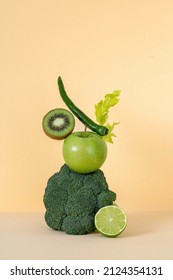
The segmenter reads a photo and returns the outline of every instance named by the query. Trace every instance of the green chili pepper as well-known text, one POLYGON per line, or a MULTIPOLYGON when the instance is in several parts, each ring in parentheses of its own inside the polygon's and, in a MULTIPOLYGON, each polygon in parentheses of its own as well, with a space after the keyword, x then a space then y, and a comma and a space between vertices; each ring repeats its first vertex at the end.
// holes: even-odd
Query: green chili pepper
POLYGON ((68 96, 65 90, 61 77, 58 77, 58 84, 59 90, 61 97, 67 106, 76 117, 85 125, 90 129, 98 134, 102 136, 104 136, 108 134, 108 128, 104 126, 101 126, 97 124, 93 121, 83 112, 77 107, 76 106, 68 96))

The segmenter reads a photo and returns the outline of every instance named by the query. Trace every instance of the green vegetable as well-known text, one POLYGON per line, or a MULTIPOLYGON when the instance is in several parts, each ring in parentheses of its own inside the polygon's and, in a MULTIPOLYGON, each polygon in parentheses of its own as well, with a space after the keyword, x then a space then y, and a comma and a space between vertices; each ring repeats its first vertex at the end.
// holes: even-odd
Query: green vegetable
POLYGON ((83 112, 77 107, 76 106, 68 96, 65 90, 61 77, 58 77, 58 85, 60 94, 63 100, 67 106, 76 117, 84 124, 90 129, 98 134, 102 136, 104 136, 108 134, 108 128, 104 127, 106 126, 99 125, 94 122, 83 112))
POLYGON ((92 173, 86 174, 80 174, 75 172, 68 168, 65 163, 61 168, 59 172, 55 173, 48 181, 44 196, 44 204, 46 209, 45 218, 47 224, 50 228, 63 231, 69 234, 77 235, 80 234, 87 234, 95 231, 94 217, 98 210, 103 207, 108 205, 112 205, 116 197, 116 194, 110 190, 107 183, 103 173, 100 169, 92 173))
POLYGON ((109 133, 105 136, 103 138, 106 142, 113 143, 112 137, 116 137, 116 135, 112 132, 115 126, 115 125, 119 124, 115 122, 111 125, 108 123, 107 122, 106 126, 109 130, 109 133))
POLYGON ((108 128, 108 132, 107 135, 103 137, 105 141, 112 143, 113 143, 112 137, 115 137, 115 134, 111 131, 113 131, 115 125, 119 123, 114 122, 111 126, 109 123, 106 123, 108 119, 108 117, 109 109, 114 106, 119 102, 119 100, 118 96, 120 95, 120 91, 118 90, 117 90, 112 93, 108 94, 105 95, 104 100, 102 100, 96 104, 95 105, 95 113, 97 122, 101 125, 106 125, 104 126, 108 128))

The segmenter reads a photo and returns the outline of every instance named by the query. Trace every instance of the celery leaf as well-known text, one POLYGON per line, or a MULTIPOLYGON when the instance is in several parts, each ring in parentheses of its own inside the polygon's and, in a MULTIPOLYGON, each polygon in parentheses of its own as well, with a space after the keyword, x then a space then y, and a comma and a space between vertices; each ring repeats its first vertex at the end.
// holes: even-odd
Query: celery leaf
POLYGON ((115 137, 114 133, 112 132, 114 128, 114 127, 117 123, 114 122, 112 125, 108 124, 107 121, 108 119, 109 109, 114 106, 119 102, 119 96, 121 91, 117 90, 111 93, 107 94, 104 96, 104 100, 102 100, 96 104, 95 105, 95 113, 96 119, 99 124, 100 125, 104 125, 109 129, 109 134, 103 137, 105 141, 112 143, 113 143, 112 137, 114 136, 115 137), (106 126, 105 123, 107 123, 106 126))
POLYGON ((107 142, 112 143, 113 143, 113 141, 112 137, 116 137, 116 136, 113 132, 113 130, 115 126, 115 125, 120 124, 115 122, 111 125, 108 123, 105 125, 108 129, 109 131, 107 135, 102 138, 107 142))

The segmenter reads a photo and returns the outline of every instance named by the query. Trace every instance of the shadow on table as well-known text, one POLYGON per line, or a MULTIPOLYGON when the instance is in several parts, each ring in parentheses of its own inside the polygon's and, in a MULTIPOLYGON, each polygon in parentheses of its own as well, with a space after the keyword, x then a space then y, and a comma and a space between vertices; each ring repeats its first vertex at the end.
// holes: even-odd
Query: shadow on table
POLYGON ((122 236, 120 237, 130 237, 143 235, 150 234, 156 231, 159 220, 155 218, 154 214, 150 213, 131 213, 127 215, 128 219, 127 226, 122 236))

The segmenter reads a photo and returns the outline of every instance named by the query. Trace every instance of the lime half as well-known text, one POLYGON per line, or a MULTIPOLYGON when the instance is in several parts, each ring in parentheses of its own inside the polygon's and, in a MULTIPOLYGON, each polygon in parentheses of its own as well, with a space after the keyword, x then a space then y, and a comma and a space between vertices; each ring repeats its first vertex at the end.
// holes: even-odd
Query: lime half
POLYGON ((97 230, 102 234, 109 237, 115 237, 122 233, 126 227, 127 225, 127 217, 123 210, 117 206, 113 205, 109 205, 102 208, 96 213, 95 218, 95 225, 97 230))

